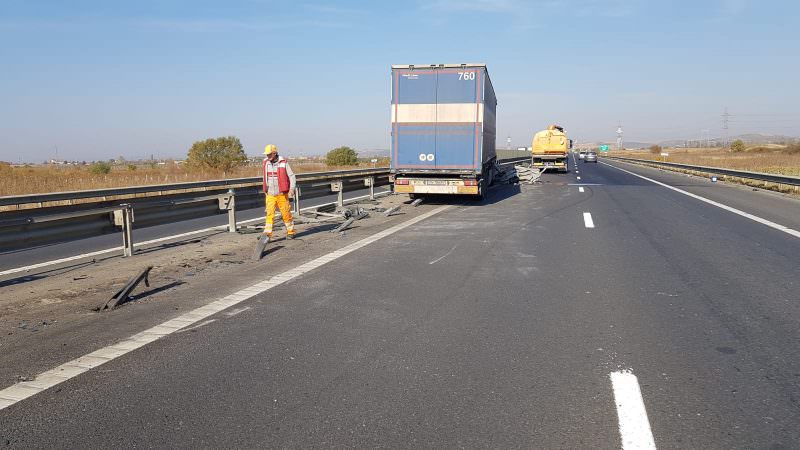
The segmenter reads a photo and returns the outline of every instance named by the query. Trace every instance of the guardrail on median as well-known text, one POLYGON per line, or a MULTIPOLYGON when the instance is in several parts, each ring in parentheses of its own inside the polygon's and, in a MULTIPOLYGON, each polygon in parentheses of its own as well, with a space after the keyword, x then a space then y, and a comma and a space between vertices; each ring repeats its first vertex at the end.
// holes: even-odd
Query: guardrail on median
MULTIPOLYGON (((229 231, 235 231, 235 211, 263 206, 262 177, 245 178, 93 190, 0 197, 0 251, 16 250, 122 231, 124 239, 124 255, 130 255, 134 251, 131 235, 134 209, 137 228, 212 215, 226 210, 229 215, 229 231), (120 210, 123 205, 128 205, 130 222, 127 227, 116 210, 120 210)), ((344 192, 369 188, 369 197, 374 198, 375 187, 389 185, 389 168, 368 169, 305 173, 297 174, 294 209, 299 212, 301 201, 329 195, 337 195, 336 204, 343 205, 344 192)), ((528 157, 519 157, 499 162, 505 164, 523 161, 528 157)))
POLYGON ((750 182, 741 183, 766 189, 774 189, 783 192, 789 191, 800 192, 800 177, 744 171, 723 168, 691 165, 675 163, 611 156, 607 156, 608 159, 638 164, 658 168, 670 169, 702 176, 713 175, 719 175, 722 181, 731 181, 742 182, 742 180, 753 180, 750 182), (754 181, 762 182, 762 185, 755 184, 754 181))
MULTIPOLYGON (((260 177, 235 179, 71 192, 27 195, 10 197, 0 197, 0 205, 11 209, 0 213, 0 251, 15 250, 122 231, 124 236, 129 236, 130 228, 126 229, 119 216, 112 212, 125 204, 136 210, 136 228, 217 214, 221 211, 229 211, 229 224, 233 220, 235 232, 235 211, 263 206, 262 181, 260 177)), ((342 205, 344 192, 361 189, 370 189, 370 196, 374 196, 374 188, 389 184, 389 169, 379 168, 297 174, 295 209, 299 209, 300 200, 338 194, 337 203, 342 205)), ((132 251, 132 243, 125 243, 125 255, 132 251)))

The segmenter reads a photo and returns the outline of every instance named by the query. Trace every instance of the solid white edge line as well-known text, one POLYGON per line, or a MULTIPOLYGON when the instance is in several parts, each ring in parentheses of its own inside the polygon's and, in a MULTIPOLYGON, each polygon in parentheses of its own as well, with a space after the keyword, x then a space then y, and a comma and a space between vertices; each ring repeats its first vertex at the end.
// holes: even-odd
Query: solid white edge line
POLYGON ((618 418, 621 441, 623 450, 644 449, 656 449, 650 424, 637 378, 631 371, 618 371, 610 373, 610 375, 618 418))
MULTIPOLYGON (((0 276, 8 275, 21 272, 25 272, 44 267, 101 255, 122 250, 121 246, 106 249, 59 259, 11 269, 0 271, 0 276)), ((173 235, 135 243, 137 247, 154 244, 203 233, 228 229, 226 224, 173 235)), ((263 218, 257 218, 237 221, 237 225, 241 225, 263 221, 263 218)), ((299 209, 305 211, 335 204, 337 202, 332 202, 299 209)), ((369 194, 344 200, 346 203, 361 199, 368 198, 369 194)), ((392 191, 383 191, 381 192, 376 192, 375 196, 384 196, 392 191)))
POLYGON ((588 212, 583 212, 583 217, 586 229, 587 228, 594 228, 594 225, 592 217, 590 213, 588 212))
POLYGON ((98 366, 180 330, 204 320, 213 315, 302 275, 321 266, 442 212, 451 207, 449 204, 440 207, 351 244, 305 263, 256 284, 143 331, 107 347, 102 348, 37 375, 34 380, 21 382, 0 390, 0 410, 98 366))
POLYGON ((791 228, 779 224, 743 211, 709 199, 649 178, 607 163, 603 162, 603 164, 608 166, 653 183, 672 190, 717 207, 757 222, 795 237, 800 238, 800 232, 791 228))

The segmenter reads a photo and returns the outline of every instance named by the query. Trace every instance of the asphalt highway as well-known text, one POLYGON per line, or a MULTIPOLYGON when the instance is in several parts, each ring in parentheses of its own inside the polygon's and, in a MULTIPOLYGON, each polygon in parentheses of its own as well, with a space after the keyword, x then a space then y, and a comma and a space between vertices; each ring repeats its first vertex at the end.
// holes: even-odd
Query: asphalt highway
POLYGON ((197 321, 191 333, 172 333, 0 411, 0 443, 16 448, 326 448, 330 447, 435 448, 799 448, 800 439, 800 238, 685 194, 691 193, 794 230, 800 230, 800 202, 789 197, 601 159, 600 164, 573 163, 570 174, 544 174, 542 185, 495 187, 482 203, 438 199, 430 216, 314 267, 296 269, 282 284, 253 290, 225 320, 197 321), (640 176, 679 188, 681 192, 656 184, 640 176))

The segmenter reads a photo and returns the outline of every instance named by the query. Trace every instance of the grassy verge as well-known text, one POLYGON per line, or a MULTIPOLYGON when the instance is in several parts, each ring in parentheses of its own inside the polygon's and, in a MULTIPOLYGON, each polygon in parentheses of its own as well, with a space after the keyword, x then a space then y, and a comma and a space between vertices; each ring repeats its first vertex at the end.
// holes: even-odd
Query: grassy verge
MULTIPOLYGON (((126 166, 114 166, 109 174, 92 174, 88 166, 42 166, 18 167, 0 166, 0 196, 4 196, 97 189, 107 188, 150 185, 262 176, 260 166, 241 167, 227 173, 219 171, 194 171, 173 163, 153 167, 141 166, 132 171, 126 166)), ((356 166, 333 168, 318 162, 303 163, 290 161, 291 167, 297 173, 336 170, 342 170, 360 168, 356 166)), ((371 168, 373 164, 366 164, 362 168, 371 168)))
POLYGON ((666 158, 648 151, 631 151, 611 152, 611 156, 627 157, 657 161, 664 161, 676 163, 765 173, 794 176, 800 176, 800 152, 789 152, 786 148, 761 146, 750 148, 742 152, 732 152, 722 149, 664 149, 663 151, 669 154, 666 158))

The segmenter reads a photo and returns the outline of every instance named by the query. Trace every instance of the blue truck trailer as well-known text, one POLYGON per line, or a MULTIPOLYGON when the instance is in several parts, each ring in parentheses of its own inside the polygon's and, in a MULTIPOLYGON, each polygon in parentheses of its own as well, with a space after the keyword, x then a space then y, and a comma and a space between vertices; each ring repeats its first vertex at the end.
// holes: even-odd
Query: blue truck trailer
POLYGON ((496 99, 494 90, 485 64, 441 64, 437 65, 392 65, 391 142, 391 171, 395 192, 408 194, 412 197, 428 194, 454 194, 482 196, 496 173, 496 99))

